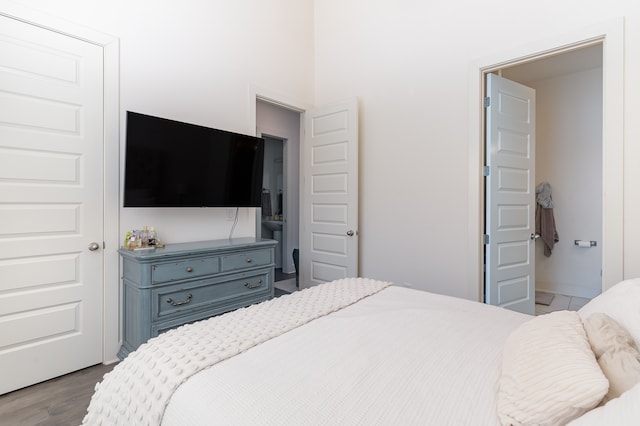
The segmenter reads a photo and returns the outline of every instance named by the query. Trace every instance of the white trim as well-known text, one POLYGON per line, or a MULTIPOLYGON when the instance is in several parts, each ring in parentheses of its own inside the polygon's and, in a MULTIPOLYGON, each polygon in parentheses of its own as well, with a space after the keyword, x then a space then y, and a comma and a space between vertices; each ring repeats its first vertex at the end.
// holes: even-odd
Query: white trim
POLYGON ((289 98, 281 94, 276 93, 272 91, 252 85, 250 85, 248 89, 249 93, 248 100, 248 111, 249 113, 247 134, 256 135, 257 128, 256 111, 256 102, 259 100, 270 103, 295 112, 302 113, 309 109, 313 109, 313 106, 308 105, 303 102, 289 98))
POLYGON ((103 33, 82 25, 78 24, 50 15, 29 7, 6 0, 0 0, 0 15, 1 15, 65 35, 94 44, 101 46, 108 45, 117 41, 116 37, 103 33))
POLYGON ((94 30, 26 7, 6 0, 0 0, 0 14, 7 17, 91 43, 102 47, 104 56, 104 191, 103 238, 105 244, 104 255, 103 286, 103 364, 117 361, 117 352, 120 346, 120 304, 119 257, 117 251, 119 247, 119 145, 119 42, 118 38, 94 30))
POLYGON ((105 204, 104 223, 105 240, 104 287, 103 363, 110 363, 118 361, 117 354, 122 343, 121 328, 121 310, 122 300, 120 280, 120 257, 117 251, 120 246, 119 229, 120 197, 120 120, 119 47, 119 39, 113 38, 110 43, 103 45, 104 51, 104 128, 105 132, 104 161, 105 179, 104 200, 105 204))
POLYGON ((468 243, 468 272, 469 294, 476 294, 476 300, 482 300, 483 284, 482 234, 484 215, 482 168, 483 164, 483 126, 484 110, 481 100, 484 94, 483 73, 513 64, 526 62, 549 55, 601 42, 603 46, 603 256, 602 275, 603 291, 622 280, 624 275, 623 262, 623 206, 624 92, 624 18, 617 18, 564 34, 476 61, 471 66, 469 72, 469 115, 470 119, 469 152, 468 234, 470 239, 468 243))

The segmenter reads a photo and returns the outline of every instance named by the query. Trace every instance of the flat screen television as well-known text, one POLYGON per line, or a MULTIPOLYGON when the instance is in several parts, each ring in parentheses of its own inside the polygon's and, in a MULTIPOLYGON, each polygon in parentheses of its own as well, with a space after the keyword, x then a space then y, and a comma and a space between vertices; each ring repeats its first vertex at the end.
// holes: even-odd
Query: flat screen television
POLYGON ((261 202, 264 150, 264 140, 260 138, 128 111, 126 125, 125 173, 124 182, 124 207, 259 207, 261 202))

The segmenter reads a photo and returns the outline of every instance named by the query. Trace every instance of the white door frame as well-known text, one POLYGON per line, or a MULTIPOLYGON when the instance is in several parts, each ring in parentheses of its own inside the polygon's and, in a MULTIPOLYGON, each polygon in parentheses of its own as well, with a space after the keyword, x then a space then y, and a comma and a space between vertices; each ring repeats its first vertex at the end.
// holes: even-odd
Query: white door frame
POLYGON ((485 74, 499 69, 599 43, 603 45, 603 231, 602 290, 606 290, 624 278, 623 260, 623 207, 624 87, 624 18, 617 18, 525 46, 474 62, 469 69, 470 82, 469 116, 470 122, 469 151, 468 236, 468 276, 469 294, 475 294, 478 301, 482 301, 484 281, 483 276, 483 242, 481 237, 484 224, 484 180, 481 175, 484 162, 484 110, 482 102, 485 90, 485 74))
MULTIPOLYGON (((249 117, 248 118, 248 126, 246 133, 251 135, 255 135, 257 130, 256 107, 256 103, 258 100, 278 106, 302 114, 307 110, 313 108, 313 106, 298 100, 289 98, 284 95, 275 93, 267 89, 257 87, 257 86, 250 85, 249 89, 248 106, 249 117)), ((301 136, 303 132, 303 129, 301 129, 301 136)))
POLYGON ((119 40, 115 37, 63 20, 5 0, 0 0, 0 15, 72 37, 102 47, 104 55, 104 210, 103 218, 104 240, 103 303, 103 364, 117 361, 117 353, 121 344, 120 327, 120 308, 119 257, 117 251, 119 247, 119 191, 120 187, 119 148, 119 40))

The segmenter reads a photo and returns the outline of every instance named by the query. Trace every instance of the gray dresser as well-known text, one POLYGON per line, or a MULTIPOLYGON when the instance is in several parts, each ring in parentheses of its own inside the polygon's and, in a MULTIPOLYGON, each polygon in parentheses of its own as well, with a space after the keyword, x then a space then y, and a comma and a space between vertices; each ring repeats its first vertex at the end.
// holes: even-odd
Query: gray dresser
POLYGON ((123 261, 123 344, 117 355, 123 360, 128 354, 150 338, 177 326, 209 317, 272 298, 273 292, 276 241, 251 238, 238 238, 227 240, 219 240, 173 244, 150 251, 119 250, 123 261))

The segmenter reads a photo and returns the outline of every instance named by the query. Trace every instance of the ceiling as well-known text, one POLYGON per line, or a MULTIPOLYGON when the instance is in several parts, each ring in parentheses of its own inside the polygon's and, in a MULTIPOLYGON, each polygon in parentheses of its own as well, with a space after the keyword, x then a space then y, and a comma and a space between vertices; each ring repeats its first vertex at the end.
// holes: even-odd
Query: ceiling
POLYGON ((544 58, 502 69, 502 76, 509 79, 525 84, 532 82, 595 68, 602 67, 602 43, 595 45, 565 52, 544 58))

